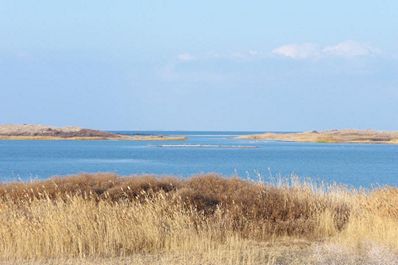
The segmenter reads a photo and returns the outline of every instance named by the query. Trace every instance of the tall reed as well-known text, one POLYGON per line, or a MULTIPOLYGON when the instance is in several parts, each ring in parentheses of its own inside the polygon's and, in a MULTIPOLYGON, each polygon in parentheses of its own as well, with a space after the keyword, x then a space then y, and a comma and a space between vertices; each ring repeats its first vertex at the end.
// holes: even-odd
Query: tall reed
POLYGON ((138 176, 120 177, 110 174, 86 174, 77 176, 24 183, 10 183, 0 185, 0 261, 50 259, 129 257, 140 255, 176 255, 180 257, 199 257, 213 260, 217 264, 271 264, 281 257, 281 246, 289 245, 293 248, 301 245, 312 248, 312 255, 302 251, 298 253, 315 261, 313 247, 321 244, 336 244, 346 249, 363 250, 371 243, 384 248, 395 255, 398 250, 398 188, 386 187, 368 191, 350 189, 338 186, 318 187, 309 183, 295 182, 288 184, 273 185, 234 178, 226 178, 211 174, 198 176, 183 180, 171 177, 138 176))

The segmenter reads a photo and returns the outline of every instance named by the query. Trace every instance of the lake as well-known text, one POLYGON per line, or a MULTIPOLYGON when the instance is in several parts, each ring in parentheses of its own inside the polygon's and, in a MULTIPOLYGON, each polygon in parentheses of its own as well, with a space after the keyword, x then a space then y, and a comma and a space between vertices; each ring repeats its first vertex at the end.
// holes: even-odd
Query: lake
MULTIPOLYGON (((188 141, 33 141, 0 141, 0 181, 43 179, 56 175, 68 175, 83 172, 114 172, 122 175, 137 174, 146 174, 176 175, 184 177, 199 173, 216 172, 227 176, 238 175, 243 178, 258 179, 260 175, 263 179, 296 175, 324 181, 341 183, 355 186, 390 185, 398 186, 398 145, 299 143, 267 141, 239 140, 235 139, 238 135, 247 134, 255 132, 138 132, 146 134, 183 135, 188 137, 188 141)), ((126 134, 133 134, 137 132, 122 132, 126 134)))

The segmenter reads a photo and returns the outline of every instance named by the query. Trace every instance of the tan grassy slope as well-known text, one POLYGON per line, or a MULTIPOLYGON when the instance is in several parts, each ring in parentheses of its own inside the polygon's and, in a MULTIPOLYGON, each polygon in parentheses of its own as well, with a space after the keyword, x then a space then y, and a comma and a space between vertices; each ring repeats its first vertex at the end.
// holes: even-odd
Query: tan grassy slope
POLYGON ((376 131, 370 130, 356 130, 349 129, 345 130, 338 130, 322 131, 318 132, 316 131, 297 133, 269 133, 250 135, 239 136, 240 139, 267 140, 289 141, 298 142, 316 142, 339 143, 377 143, 398 144, 398 132, 393 131, 389 132, 376 131))
POLYGON ((145 135, 137 135, 133 136, 116 134, 97 130, 85 129, 78 127, 65 127, 61 128, 52 126, 37 125, 29 124, 24 124, 22 125, 0 125, 0 140, 132 140, 139 141, 172 140, 185 140, 185 137, 179 136, 145 135))
POLYGON ((4 184, 0 186, 0 264, 38 263, 93 264, 398 264, 398 188, 387 187, 369 191, 359 191, 338 187, 319 188, 303 183, 274 186, 237 179, 227 179, 214 175, 198 176, 186 180, 145 176, 124 178, 109 174, 97 174, 55 179, 30 183, 4 184))

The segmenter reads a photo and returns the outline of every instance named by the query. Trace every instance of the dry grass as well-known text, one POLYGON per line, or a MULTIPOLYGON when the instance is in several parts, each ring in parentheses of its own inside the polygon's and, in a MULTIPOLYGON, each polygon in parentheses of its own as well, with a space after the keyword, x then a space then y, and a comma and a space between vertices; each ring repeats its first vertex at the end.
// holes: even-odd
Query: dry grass
POLYGON ((265 133, 261 134, 245 135, 237 138, 243 139, 264 140, 291 141, 294 142, 307 142, 330 143, 368 143, 391 144, 398 144, 398 131, 385 131, 363 130, 346 129, 344 130, 314 131, 305 132, 297 133, 265 133))
POLYGON ((29 124, 15 125, 4 125, 0 124, 0 140, 86 140, 120 140, 143 141, 179 141, 186 140, 186 137, 182 136, 145 135, 126 135, 116 134, 108 132, 96 130, 79 128, 80 127, 64 127, 62 128, 51 126, 29 124))
POLYGON ((111 174, 96 174, 54 179, 29 183, 13 183, 0 185, 0 264, 24 263, 37 264, 47 263, 84 264, 289 264, 380 264, 396 264, 398 260, 398 189, 389 187, 368 191, 361 191, 338 187, 319 188, 305 183, 270 185, 233 178, 228 179, 215 175, 199 176, 184 180, 170 177, 159 178, 151 176, 119 177, 111 174))

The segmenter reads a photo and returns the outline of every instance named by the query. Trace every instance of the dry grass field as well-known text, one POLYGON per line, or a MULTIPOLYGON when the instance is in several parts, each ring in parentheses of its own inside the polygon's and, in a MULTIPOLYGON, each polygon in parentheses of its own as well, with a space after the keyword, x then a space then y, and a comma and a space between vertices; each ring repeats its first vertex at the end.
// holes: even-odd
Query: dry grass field
POLYGON ((346 129, 344 130, 314 131, 295 133, 269 133, 246 135, 238 137, 241 139, 264 140, 288 141, 295 142, 307 142, 330 143, 357 143, 390 144, 398 144, 398 132, 394 131, 385 131, 363 130, 346 129))
POLYGON ((125 135, 89 129, 85 129, 78 127, 65 127, 61 128, 52 126, 31 124, 13 125, 4 125, 0 124, 0 140, 119 140, 142 141, 182 141, 187 139, 183 136, 146 135, 125 135))
POLYGON ((24 183, 8 183, 0 185, 0 264, 210 264, 388 264, 398 264, 398 188, 384 187, 371 190, 355 190, 337 186, 320 186, 297 181, 282 182, 274 185, 232 178, 225 178, 212 174, 193 177, 185 180, 169 177, 140 176, 122 177, 110 174, 83 175, 24 183))

